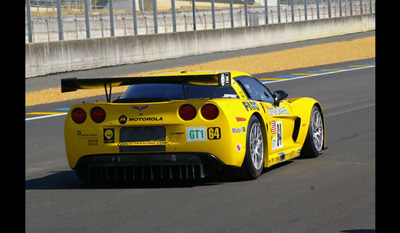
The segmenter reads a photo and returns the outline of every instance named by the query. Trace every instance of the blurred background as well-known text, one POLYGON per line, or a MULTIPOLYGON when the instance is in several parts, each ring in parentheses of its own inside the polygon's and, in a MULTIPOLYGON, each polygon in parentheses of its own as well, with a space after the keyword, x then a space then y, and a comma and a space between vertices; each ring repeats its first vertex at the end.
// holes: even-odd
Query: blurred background
POLYGON ((126 36, 199 30, 205 30, 235 27, 251 26, 267 24, 288 23, 295 21, 315 20, 327 18, 375 13, 375 0, 26 0, 26 21, 25 25, 26 43, 65 40, 72 40, 118 36, 126 36))

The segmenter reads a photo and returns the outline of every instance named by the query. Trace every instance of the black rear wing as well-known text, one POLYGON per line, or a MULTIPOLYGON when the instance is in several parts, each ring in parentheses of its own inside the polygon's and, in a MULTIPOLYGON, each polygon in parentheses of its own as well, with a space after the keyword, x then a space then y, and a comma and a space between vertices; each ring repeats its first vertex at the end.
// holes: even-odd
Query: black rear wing
MULTIPOLYGON (((218 84, 219 87, 231 87, 231 76, 230 72, 221 73, 202 75, 190 75, 168 76, 157 76, 135 77, 100 78, 84 79, 71 78, 61 79, 61 93, 76 91, 79 89, 95 89, 104 88, 106 96, 107 102, 111 102, 111 93, 112 87, 116 87, 120 86, 140 84, 155 83, 169 83, 187 85, 191 83, 201 83, 210 85, 214 85, 218 84), (109 88, 109 92, 107 92, 107 88, 109 88)), ((184 95, 187 96, 187 93, 184 95)))

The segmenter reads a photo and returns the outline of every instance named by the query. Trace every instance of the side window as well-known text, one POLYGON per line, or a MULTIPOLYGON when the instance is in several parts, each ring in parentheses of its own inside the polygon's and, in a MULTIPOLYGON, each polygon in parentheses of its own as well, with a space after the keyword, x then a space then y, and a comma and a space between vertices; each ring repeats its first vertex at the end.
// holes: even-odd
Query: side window
POLYGON ((235 79, 241 86, 248 96, 249 99, 261 101, 265 102, 274 103, 274 100, 270 91, 261 83, 257 80, 251 77, 246 76, 236 77, 235 79))

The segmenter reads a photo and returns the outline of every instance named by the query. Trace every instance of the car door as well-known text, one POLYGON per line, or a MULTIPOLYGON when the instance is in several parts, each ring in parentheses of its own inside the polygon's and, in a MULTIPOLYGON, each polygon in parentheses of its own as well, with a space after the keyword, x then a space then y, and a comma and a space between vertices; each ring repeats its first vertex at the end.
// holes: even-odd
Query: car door
POLYGON ((266 140, 268 147, 268 154, 276 153, 294 146, 293 134, 295 118, 288 102, 284 101, 276 103, 270 90, 260 82, 252 77, 243 76, 235 78, 235 79, 240 85, 249 99, 254 100, 261 107, 260 110, 265 125, 266 133, 266 140))

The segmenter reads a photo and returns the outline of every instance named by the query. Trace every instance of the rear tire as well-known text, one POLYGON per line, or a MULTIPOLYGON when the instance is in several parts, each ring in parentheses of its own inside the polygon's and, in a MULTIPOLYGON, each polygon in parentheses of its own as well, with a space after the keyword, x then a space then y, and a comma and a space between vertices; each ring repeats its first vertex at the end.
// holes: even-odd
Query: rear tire
POLYGON ((301 152, 301 156, 304 158, 316 158, 320 155, 323 148, 324 136, 324 127, 322 115, 318 107, 314 105, 312 109, 310 120, 309 128, 308 130, 306 139, 301 152))
POLYGON ((246 153, 242 167, 243 172, 244 174, 244 178, 253 180, 258 178, 261 174, 264 166, 264 135, 259 119, 253 115, 250 119, 247 129, 246 146, 246 153))

